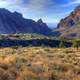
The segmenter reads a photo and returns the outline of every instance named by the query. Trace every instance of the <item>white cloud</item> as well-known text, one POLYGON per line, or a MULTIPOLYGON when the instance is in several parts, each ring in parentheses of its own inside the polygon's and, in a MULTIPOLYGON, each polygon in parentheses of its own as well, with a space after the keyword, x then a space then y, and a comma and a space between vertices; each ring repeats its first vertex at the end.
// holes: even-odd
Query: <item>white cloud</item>
POLYGON ((66 7, 71 6, 75 4, 80 4, 80 0, 78 0, 70 1, 69 3, 61 5, 56 6, 54 2, 56 0, 52 1, 54 0, 28 0, 28 3, 27 0, 26 0, 24 4, 24 0, 0 0, 0 8, 6 8, 12 11, 18 10, 16 11, 23 13, 24 15, 25 16, 29 18, 32 18, 37 20, 37 19, 41 17, 41 19, 42 17, 44 21, 47 22, 55 22, 55 23, 59 21, 60 20, 63 15, 63 17, 71 12, 70 11, 69 9, 68 13, 66 10, 64 14, 63 12, 63 7, 66 7), (44 17, 47 15, 48 12, 50 14, 49 17, 48 18, 44 17), (54 16, 57 16, 58 14, 58 18, 55 18, 54 16), (50 13, 49 12, 48 10, 49 10, 53 11, 50 13), (62 8, 62 13, 61 11, 62 8), (52 12, 54 11, 54 13, 52 12), (59 17, 60 15, 61 17, 59 17), (45 16, 42 16, 43 15, 45 16), (53 18, 52 17, 53 15, 53 18))
POLYGON ((15 8, 21 11, 22 12, 26 13, 28 10, 28 12, 32 12, 40 14, 45 12, 49 12, 46 10, 51 7, 52 5, 53 7, 54 2, 51 2, 54 0, 29 0, 27 1, 23 0, 0 0, 0 8, 6 8, 11 10, 11 9, 15 8), (25 1, 25 2, 24 3, 24 1, 25 1))
POLYGON ((48 7, 52 6, 53 4, 52 0, 30 0, 27 6, 25 6, 34 10, 39 10, 46 9, 48 7))
POLYGON ((73 5, 80 4, 80 0, 71 0, 69 3, 61 5, 60 7, 68 7, 73 5))

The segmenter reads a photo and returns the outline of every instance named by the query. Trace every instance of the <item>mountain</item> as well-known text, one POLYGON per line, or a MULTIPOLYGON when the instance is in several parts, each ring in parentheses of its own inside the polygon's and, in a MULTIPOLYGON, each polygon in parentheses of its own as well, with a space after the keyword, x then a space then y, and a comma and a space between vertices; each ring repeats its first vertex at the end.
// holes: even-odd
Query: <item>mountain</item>
POLYGON ((60 32, 62 34, 60 36, 67 38, 80 38, 80 5, 78 6, 74 9, 75 10, 71 12, 70 15, 65 18, 61 20, 57 27, 56 31, 60 32))
POLYGON ((23 17, 20 13, 16 12, 13 12, 13 13, 7 10, 8 9, 0 8, 0 34, 4 34, 2 33, 6 34, 17 33, 34 33, 46 35, 51 35, 52 33, 51 29, 49 28, 48 28, 47 24, 42 21, 42 19, 39 19, 36 23, 34 20, 28 19, 23 18, 23 17))

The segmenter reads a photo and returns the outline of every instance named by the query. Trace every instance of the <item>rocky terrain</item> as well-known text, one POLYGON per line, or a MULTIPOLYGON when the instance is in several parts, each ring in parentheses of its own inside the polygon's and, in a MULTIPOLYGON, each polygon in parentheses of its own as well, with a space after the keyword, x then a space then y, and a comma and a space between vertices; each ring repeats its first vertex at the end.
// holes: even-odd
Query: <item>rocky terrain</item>
POLYGON ((57 30, 55 31, 58 31, 62 34, 59 36, 62 36, 66 38, 80 38, 80 6, 77 6, 74 10, 74 11, 70 13, 70 15, 65 18, 61 20, 57 27, 57 30))

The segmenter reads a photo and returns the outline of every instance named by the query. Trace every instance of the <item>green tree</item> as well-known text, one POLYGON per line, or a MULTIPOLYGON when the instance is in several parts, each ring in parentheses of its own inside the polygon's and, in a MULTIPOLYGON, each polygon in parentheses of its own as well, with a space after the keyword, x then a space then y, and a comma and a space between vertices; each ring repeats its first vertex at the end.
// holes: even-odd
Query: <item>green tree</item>
POLYGON ((72 47, 79 49, 77 48, 79 48, 79 44, 80 40, 76 39, 75 38, 72 42, 72 47))
POLYGON ((66 40, 64 37, 60 37, 60 41, 59 48, 66 48, 65 44, 66 40))
POLYGON ((59 48, 66 48, 65 43, 64 41, 61 41, 59 45, 59 48))

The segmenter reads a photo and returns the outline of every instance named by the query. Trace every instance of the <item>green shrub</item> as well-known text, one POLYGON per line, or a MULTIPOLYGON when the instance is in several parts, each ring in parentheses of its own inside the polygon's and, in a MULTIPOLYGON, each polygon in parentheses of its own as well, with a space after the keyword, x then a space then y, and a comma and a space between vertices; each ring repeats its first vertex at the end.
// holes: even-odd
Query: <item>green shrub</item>
POLYGON ((73 43, 72 46, 73 47, 78 49, 79 48, 79 44, 80 40, 79 42, 77 39, 75 39, 71 42, 73 43))
POLYGON ((61 41, 59 45, 59 48, 66 48, 64 41, 61 41))

